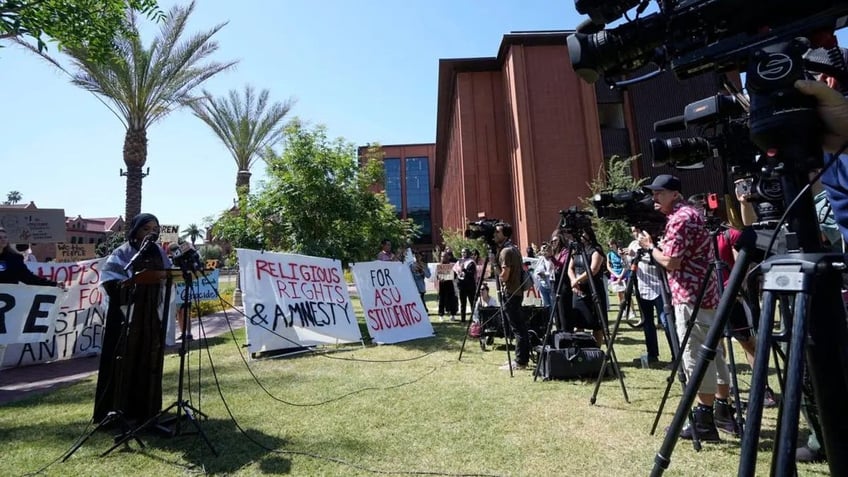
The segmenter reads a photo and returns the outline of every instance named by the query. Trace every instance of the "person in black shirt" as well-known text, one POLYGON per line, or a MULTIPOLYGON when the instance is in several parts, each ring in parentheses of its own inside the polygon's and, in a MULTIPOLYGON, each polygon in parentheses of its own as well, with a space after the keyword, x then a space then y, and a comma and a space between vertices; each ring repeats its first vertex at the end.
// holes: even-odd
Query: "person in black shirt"
POLYGON ((0 283, 11 284, 16 284, 21 283, 29 285, 54 286, 58 286, 57 282, 45 279, 31 272, 25 264, 23 255, 14 250, 11 246, 8 239, 8 235, 5 229, 0 228, 0 283))
POLYGON ((606 311, 607 294, 603 282, 603 273, 605 260, 603 251, 592 230, 588 229, 582 233, 580 239, 590 262, 587 267, 581 253, 575 253, 569 264, 568 275, 572 286, 573 296, 572 302, 573 308, 572 321, 566 325, 570 329, 591 329, 596 340, 600 347, 603 343, 603 322, 597 314, 596 308, 593 303, 589 279, 593 282, 601 310, 606 311))

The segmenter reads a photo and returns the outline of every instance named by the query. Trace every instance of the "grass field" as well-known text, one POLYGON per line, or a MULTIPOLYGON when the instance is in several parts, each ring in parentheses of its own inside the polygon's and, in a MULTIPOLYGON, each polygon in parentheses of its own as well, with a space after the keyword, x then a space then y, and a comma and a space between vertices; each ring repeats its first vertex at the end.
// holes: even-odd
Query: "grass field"
MULTIPOLYGON (((497 368, 507 359, 503 341, 497 338, 494 349, 483 352, 476 341, 469 339, 458 361, 465 325, 435 322, 436 337, 394 345, 378 346, 349 345, 289 358, 242 361, 243 332, 208 340, 214 369, 204 356, 201 379, 203 393, 198 397, 196 364, 191 371, 191 402, 209 416, 200 425, 219 455, 215 456, 197 434, 169 438, 143 433, 146 448, 121 449, 102 458, 97 455, 111 446, 111 434, 99 431, 65 463, 54 463, 90 426, 94 377, 48 394, 0 406, 0 468, 3 475, 19 475, 45 468, 43 475, 117 476, 122 475, 371 475, 375 474, 478 475, 648 475, 680 395, 680 385, 674 386, 656 436, 648 435, 666 383, 667 371, 635 367, 631 361, 644 352, 642 332, 625 326, 615 344, 631 403, 625 402, 618 380, 603 381, 595 406, 588 403, 595 381, 535 381, 530 371, 517 371, 514 377, 497 368)), ((720 444, 708 444, 697 454, 689 442, 679 441, 665 475, 736 475, 740 440, 725 434, 720 444)), ((164 402, 169 405, 177 396, 178 355, 165 357, 164 402)), ((776 410, 766 410, 761 448, 771 450, 776 410)), ((828 475, 824 464, 800 467, 801 475, 828 475)), ((758 475, 766 475, 770 454, 762 452, 758 462, 758 475)), ((740 387, 746 390, 749 377, 743 367, 740 387)), ((668 349, 662 348, 661 358, 668 359, 668 349)))

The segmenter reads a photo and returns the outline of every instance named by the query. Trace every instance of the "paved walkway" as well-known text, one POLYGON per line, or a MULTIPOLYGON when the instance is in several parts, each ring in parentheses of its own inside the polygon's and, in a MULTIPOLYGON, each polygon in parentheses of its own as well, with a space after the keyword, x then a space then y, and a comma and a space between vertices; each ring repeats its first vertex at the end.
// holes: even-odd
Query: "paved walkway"
MULTIPOLYGON (((22 399, 31 395, 48 392, 86 378, 96 373, 98 368, 99 356, 93 356, 28 366, 4 369, 0 370, 0 405, 22 399)), ((203 322, 207 337, 212 337, 230 332, 223 311, 203 317, 203 322)), ((226 312, 233 328, 241 328, 245 325, 239 310, 231 309, 226 312)), ((193 323, 193 336, 200 336, 200 332, 197 327, 197 323, 193 323)), ((172 347, 167 352, 175 352, 176 348, 172 347)))

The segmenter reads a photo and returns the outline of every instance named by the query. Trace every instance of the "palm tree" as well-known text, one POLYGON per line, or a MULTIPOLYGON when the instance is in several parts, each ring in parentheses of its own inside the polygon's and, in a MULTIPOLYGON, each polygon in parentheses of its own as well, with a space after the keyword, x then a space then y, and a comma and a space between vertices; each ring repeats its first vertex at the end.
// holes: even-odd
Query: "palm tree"
POLYGON ((200 228, 195 224, 190 224, 181 236, 184 239, 189 238, 190 241, 193 247, 194 246, 198 237, 200 237, 204 234, 204 230, 200 228))
MULTIPOLYGON (((175 6, 169 12, 157 36, 147 49, 141 42, 135 16, 130 19, 129 34, 116 37, 116 53, 112 58, 99 62, 84 48, 68 48, 63 51, 69 56, 77 72, 71 75, 73 83, 105 99, 104 103, 121 121, 126 129, 123 151, 123 159, 127 169, 122 175, 126 176, 126 193, 125 216, 128 220, 140 213, 142 200, 142 179, 147 175, 141 171, 147 160, 147 128, 180 106, 188 105, 199 99, 191 94, 197 87, 213 76, 232 67, 236 62, 216 62, 208 59, 219 47, 211 38, 227 24, 221 23, 208 30, 183 39, 187 23, 195 5, 193 0, 187 7, 175 6)), ((55 65, 63 69, 57 61, 42 55, 55 65)))
POLYGON ((7 199, 6 204, 16 204, 22 199, 22 195, 19 191, 15 190, 11 190, 7 195, 7 199))
POLYGON ((238 90, 231 90, 227 97, 215 98, 205 91, 203 100, 190 104, 194 114, 208 125, 229 150, 237 165, 236 192, 240 198, 246 197, 249 192, 251 174, 250 169, 255 162, 267 149, 280 141, 283 136, 283 127, 281 123, 293 104, 291 100, 269 104, 269 90, 262 90, 257 96, 252 86, 246 85, 240 97, 238 90))

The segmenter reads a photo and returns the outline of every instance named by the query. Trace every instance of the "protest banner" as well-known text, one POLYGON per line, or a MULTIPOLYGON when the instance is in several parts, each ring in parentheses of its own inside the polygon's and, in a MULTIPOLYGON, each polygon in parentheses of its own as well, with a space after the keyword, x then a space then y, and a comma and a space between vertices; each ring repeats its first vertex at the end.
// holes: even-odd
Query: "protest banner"
POLYGON ((64 209, 27 209, 1 208, 0 213, 0 226, 6 229, 10 243, 39 243, 62 242, 66 240, 65 218, 64 209))
MULTIPOLYGON (((198 276, 193 280, 192 287, 192 304, 195 300, 202 301, 210 301, 219 299, 217 291, 219 286, 219 270, 216 269, 205 273, 205 276, 198 276)), ((186 284, 183 280, 176 283, 175 296, 175 305, 180 306, 184 301, 184 296, 186 284)))
POLYGON ((373 261, 354 264, 352 270, 365 316, 366 324, 370 335, 375 342, 383 344, 394 343, 433 336, 433 329, 422 302, 408 265, 397 262, 373 261))
POLYGON ((55 244, 54 260, 61 263, 76 262, 84 260, 92 259, 96 257, 96 244, 74 244, 61 242, 55 244))
POLYGON ((55 305, 63 291, 56 287, 18 285, 13 284, 0 284, 0 345, 23 343, 30 344, 50 339, 55 331, 54 325, 58 309, 55 305))
POLYGON ((243 249, 237 249, 240 268, 248 343, 248 348, 251 353, 321 344, 357 342, 361 340, 361 335, 352 306, 340 262, 332 259, 243 249))
MULTIPOLYGON (((48 279, 63 283, 66 288, 65 292, 53 287, 47 288, 58 294, 59 299, 53 306, 55 313, 51 322, 51 335, 35 342, 18 342, 8 345, 0 367, 19 366, 92 355, 100 352, 105 319, 105 300, 99 287, 100 273, 105 258, 72 263, 28 263, 27 266, 36 274, 48 279)), ((26 290, 34 287, 14 285, 26 290)))

